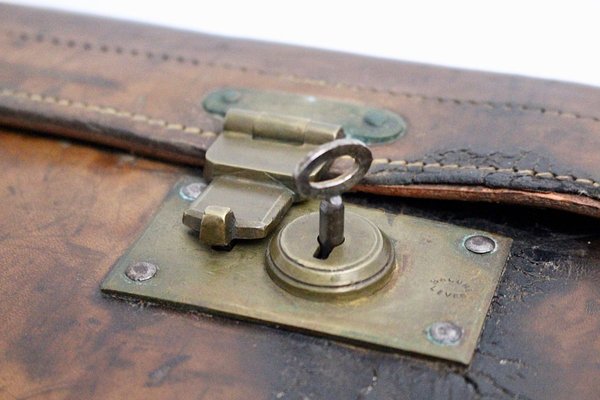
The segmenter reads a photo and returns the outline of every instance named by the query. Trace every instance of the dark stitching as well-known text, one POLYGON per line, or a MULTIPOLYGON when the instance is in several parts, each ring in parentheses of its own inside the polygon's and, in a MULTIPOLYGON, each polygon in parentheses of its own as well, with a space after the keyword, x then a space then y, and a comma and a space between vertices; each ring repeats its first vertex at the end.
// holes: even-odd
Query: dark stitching
MULTIPOLYGON (((489 101, 480 101, 469 99, 463 99, 449 98, 396 91, 339 82, 333 82, 290 74, 276 73, 260 69, 251 69, 247 67, 234 65, 227 63, 218 63, 212 62, 200 63, 196 58, 188 58, 180 55, 174 56, 163 53, 156 57, 166 62, 173 60, 181 64, 204 65, 213 68, 220 68, 228 70, 237 70, 245 73, 252 72, 260 75, 267 76, 315 85, 350 89, 356 91, 366 91, 421 101, 435 101, 440 104, 469 105, 495 109, 501 109, 509 111, 535 112, 544 116, 548 115, 596 122, 600 122, 600 117, 583 115, 573 112, 551 109, 544 107, 506 102, 500 103, 489 101)), ((151 51, 141 51, 137 49, 126 50, 119 46, 111 47, 105 44, 99 44, 93 45, 88 42, 80 43, 73 40, 66 40, 66 45, 71 48, 80 47, 84 50, 91 51, 96 48, 104 53, 113 52, 119 55, 127 54, 131 56, 136 57, 143 53, 149 59, 154 59, 157 55, 151 51)), ((40 43, 50 41, 52 45, 60 46, 65 44, 65 40, 55 36, 49 38, 42 34, 36 34, 33 39, 40 43)), ((13 31, 5 31, 9 38, 17 37, 23 42, 31 40, 33 36, 26 32, 17 34, 13 31)))

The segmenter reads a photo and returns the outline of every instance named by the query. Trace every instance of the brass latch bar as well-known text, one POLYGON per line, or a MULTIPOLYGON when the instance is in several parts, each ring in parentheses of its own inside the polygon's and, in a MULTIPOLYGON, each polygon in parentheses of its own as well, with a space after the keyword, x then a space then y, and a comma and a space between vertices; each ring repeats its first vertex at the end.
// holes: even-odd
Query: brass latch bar
POLYGON ((266 237, 281 220, 294 201, 300 200, 293 176, 294 168, 307 154, 322 144, 343 137, 341 126, 296 117, 244 110, 230 109, 226 115, 223 131, 207 152, 204 173, 205 178, 212 183, 190 206, 184 213, 183 220, 185 225, 199 232, 200 240, 212 246, 227 246, 235 239, 254 239, 266 237))

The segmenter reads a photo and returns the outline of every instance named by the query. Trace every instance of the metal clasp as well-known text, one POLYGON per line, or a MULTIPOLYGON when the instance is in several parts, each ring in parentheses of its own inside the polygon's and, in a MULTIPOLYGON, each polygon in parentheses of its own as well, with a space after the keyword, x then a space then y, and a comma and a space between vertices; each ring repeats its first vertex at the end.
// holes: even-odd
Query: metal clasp
POLYGON ((223 131, 206 153, 204 176, 210 183, 190 205, 189 201, 199 186, 197 177, 184 179, 171 193, 145 233, 118 263, 102 285, 103 291, 187 306, 351 340, 468 363, 475 349, 485 316, 510 248, 510 239, 473 230, 342 202, 341 194, 358 182, 369 168, 372 158, 370 151, 351 131, 362 122, 383 127, 374 135, 374 129, 360 130, 365 138, 380 139, 397 130, 394 118, 384 121, 373 117, 372 113, 354 113, 351 106, 332 106, 330 102, 295 96, 262 94, 247 91, 231 96, 213 94, 204 105, 219 106, 219 98, 240 106, 260 107, 261 111, 228 108, 223 131), (218 252, 209 246, 224 246, 231 251, 218 252), (189 233, 189 227, 198 232, 201 243, 189 233), (184 226, 172 222, 183 213, 184 226), (286 101, 288 106, 276 110, 279 100, 286 101), (237 239, 261 239, 265 240, 240 240, 234 248, 231 243, 237 239), (343 128, 351 138, 340 139, 343 128), (344 164, 346 158, 353 158, 354 165, 344 164), (279 113, 293 112, 293 118, 279 113))
POLYGON ((199 232, 199 239, 210 246, 229 246, 234 239, 256 239, 266 237, 281 220, 293 203, 301 199, 294 178, 294 168, 308 153, 325 143, 341 138, 343 134, 341 126, 307 119, 255 111, 232 109, 226 113, 223 131, 206 153, 204 176, 210 183, 203 193, 193 202, 183 215, 183 224, 199 232))

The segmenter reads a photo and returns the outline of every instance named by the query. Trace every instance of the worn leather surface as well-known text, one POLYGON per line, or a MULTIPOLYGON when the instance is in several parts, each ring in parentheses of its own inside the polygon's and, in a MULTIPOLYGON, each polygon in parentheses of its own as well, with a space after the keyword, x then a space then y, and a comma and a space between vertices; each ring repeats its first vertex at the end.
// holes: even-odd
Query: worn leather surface
POLYGON ((359 190, 401 196, 513 202, 563 209, 600 217, 600 89, 570 84, 426 66, 272 44, 222 38, 115 21, 0 5, 0 123, 50 133, 75 137, 189 165, 202 165, 204 150, 210 145, 222 122, 206 113, 200 104, 205 95, 215 89, 233 86, 294 92, 363 103, 396 111, 408 121, 408 133, 396 143, 372 147, 378 161, 359 190))
POLYGON ((226 400, 293 399, 383 399, 597 399, 600 390, 600 237, 598 221, 555 211, 533 210, 498 205, 424 201, 368 195, 349 195, 346 200, 387 210, 502 234, 514 239, 510 258, 489 311, 474 358, 468 367, 410 354, 357 347, 334 340, 193 312, 179 311, 141 301, 127 301, 102 295, 98 286, 113 265, 143 231, 171 187, 188 169, 125 155, 115 150, 0 128, 0 400, 27 399, 194 399, 226 400))

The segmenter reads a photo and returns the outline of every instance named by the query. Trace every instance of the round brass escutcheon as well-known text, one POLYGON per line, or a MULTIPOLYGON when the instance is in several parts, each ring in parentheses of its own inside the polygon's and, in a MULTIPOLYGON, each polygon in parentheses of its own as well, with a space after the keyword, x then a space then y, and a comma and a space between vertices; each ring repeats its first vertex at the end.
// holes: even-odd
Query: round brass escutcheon
POLYGON ((395 253, 391 241, 380 230, 377 226, 362 216, 349 212, 345 216, 345 241, 335 248, 326 259, 319 259, 314 256, 319 245, 316 236, 319 224, 319 213, 315 212, 297 218, 283 228, 271 240, 267 249, 267 269, 272 279, 280 286, 292 293, 317 297, 352 297, 371 293, 381 288, 389 281, 395 266, 395 253))

